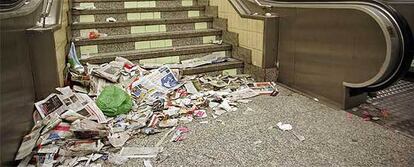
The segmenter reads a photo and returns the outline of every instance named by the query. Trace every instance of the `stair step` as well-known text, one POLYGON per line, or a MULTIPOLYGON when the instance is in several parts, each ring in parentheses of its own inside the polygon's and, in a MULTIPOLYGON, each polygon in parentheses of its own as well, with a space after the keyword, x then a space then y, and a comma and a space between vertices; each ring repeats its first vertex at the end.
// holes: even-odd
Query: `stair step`
POLYGON ((184 46, 178 47, 158 48, 152 49, 138 50, 118 52, 105 53, 91 54, 87 57, 83 56, 81 58, 81 63, 92 63, 96 64, 105 63, 112 61, 118 56, 121 56, 132 61, 137 60, 156 58, 173 56, 186 55, 215 52, 222 51, 230 51, 232 48, 232 46, 228 44, 217 45, 215 44, 206 44, 204 45, 200 45, 184 46))
POLYGON ((230 59, 229 61, 215 64, 206 65, 198 67, 190 68, 183 69, 182 72, 183 75, 191 75, 203 73, 221 71, 231 69, 243 68, 244 66, 243 62, 235 59, 230 59))
POLYGON ((153 1, 155 0, 149 1, 145 1, 129 0, 127 1, 97 1, 85 3, 86 2, 73 2, 72 5, 75 9, 81 6, 85 6, 91 7, 92 5, 97 9, 116 9, 131 8, 152 7, 172 7, 191 6, 196 5, 198 4, 196 0, 169 0, 153 1))
POLYGON ((73 3, 92 3, 107 2, 137 2, 142 1, 140 2, 145 1, 182 1, 180 0, 72 0, 73 3))
POLYGON ((199 30, 181 31, 167 32, 147 33, 137 34, 117 35, 104 37, 96 38, 98 39, 78 38, 74 38, 74 42, 76 46, 92 45, 105 44, 121 43, 132 42, 146 41, 155 40, 170 39, 187 38, 207 36, 217 36, 222 34, 222 30, 212 29, 207 29, 205 30, 199 30))
POLYGON ((165 24, 180 24, 189 23, 208 22, 212 22, 214 18, 210 17, 207 17, 203 16, 201 17, 181 18, 175 18, 165 19, 167 18, 159 19, 138 20, 133 21, 113 22, 94 22, 74 23, 72 25, 72 29, 75 30, 84 29, 105 28, 123 27, 132 26, 156 25, 165 24))
POLYGON ((72 11, 72 15, 84 15, 103 14, 116 14, 131 13, 135 13, 154 12, 169 12, 188 11, 203 11, 205 8, 205 6, 182 6, 180 7, 154 7, 134 8, 126 8, 114 10, 112 9, 93 9, 81 10, 77 10, 73 9, 72 11))

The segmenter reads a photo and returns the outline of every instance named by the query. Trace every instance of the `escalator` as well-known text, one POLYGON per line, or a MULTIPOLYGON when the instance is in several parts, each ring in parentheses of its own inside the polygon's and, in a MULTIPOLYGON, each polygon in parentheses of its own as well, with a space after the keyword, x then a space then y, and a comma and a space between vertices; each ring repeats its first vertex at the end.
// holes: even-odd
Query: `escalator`
POLYGON ((261 0, 261 5, 268 6, 267 11, 280 15, 279 28, 279 47, 278 58, 280 65, 279 81, 298 90, 328 101, 338 107, 343 108, 350 108, 364 100, 364 93, 385 89, 400 79, 410 69, 414 51, 413 36, 409 25, 405 18, 392 7, 383 2, 377 1, 286 1, 261 0))
POLYGON ((412 109, 414 101, 413 63, 414 47, 413 33, 414 23, 414 1, 391 0, 387 1, 284 1, 262 0, 256 2, 269 12, 273 12, 281 16, 279 31, 281 39, 279 44, 280 82, 295 89, 326 101, 334 106, 344 108, 349 112, 364 118, 369 118, 376 123, 403 133, 414 138, 414 113, 412 109), (357 57, 370 57, 372 58, 361 60, 357 57), (338 95, 340 88, 344 90, 343 94, 338 95), (367 39, 365 43, 360 37, 367 39), (375 31, 376 33, 367 35, 375 31))
POLYGON ((59 11, 63 1, 55 0, 1 0, 0 3, 1 50, 0 48, 1 62, 0 69, 1 85, 0 97, 1 104, 0 114, 1 158, 1 162, 0 166, 14 166, 16 162, 13 161, 22 138, 33 126, 33 119, 32 114, 34 110, 34 102, 39 98, 41 91, 38 90, 47 88, 49 93, 52 87, 53 88, 59 85, 56 79, 57 75, 53 73, 56 66, 56 58, 54 32, 61 26, 59 19, 62 12, 59 11), (46 71, 40 72, 41 68, 46 71), (40 77, 46 77, 41 80, 40 77))

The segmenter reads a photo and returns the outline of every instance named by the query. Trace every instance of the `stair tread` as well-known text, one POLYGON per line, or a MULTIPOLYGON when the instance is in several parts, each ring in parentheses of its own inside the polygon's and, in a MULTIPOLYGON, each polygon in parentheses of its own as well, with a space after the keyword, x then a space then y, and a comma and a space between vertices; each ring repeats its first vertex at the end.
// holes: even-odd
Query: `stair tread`
POLYGON ((81 56, 81 62, 86 63, 84 62, 95 63, 103 63, 113 61, 117 56, 121 56, 130 60, 137 60, 163 57, 183 55, 203 53, 212 52, 223 51, 227 51, 232 49, 232 45, 224 43, 220 45, 216 44, 192 45, 175 47, 153 48, 149 49, 145 49, 126 51, 115 52, 90 54, 89 56, 81 56))
POLYGON ((194 30, 178 31, 164 32, 146 33, 128 34, 118 35, 114 35, 105 37, 101 37, 96 39, 90 39, 82 37, 79 37, 73 38, 74 43, 78 46, 87 45, 106 44, 113 43, 136 42, 141 41, 156 40, 160 39, 183 38, 195 37, 206 36, 221 35, 222 31, 217 29, 205 29, 201 30, 194 30))
MULTIPOLYGON (((92 2, 96 2, 94 3, 99 2, 125 2, 138 1, 136 2, 143 1, 155 1, 153 0, 72 0, 73 3, 79 3, 92 2)), ((158 1, 178 1, 176 0, 155 0, 158 1)))
POLYGON ((183 75, 190 75, 204 73, 218 71, 220 71, 228 69, 242 68, 244 67, 244 63, 242 61, 231 58, 228 61, 220 63, 205 65, 197 67, 183 69, 182 72, 183 75))
POLYGON ((168 24, 177 24, 184 23, 205 22, 209 22, 213 21, 213 17, 203 16, 199 16, 201 17, 181 18, 167 18, 157 19, 137 20, 118 22, 80 22, 72 23, 72 29, 76 30, 79 29, 100 28, 120 27, 127 26, 138 26, 147 25, 168 24))
POLYGON ((76 15, 95 14, 107 14, 126 13, 132 13, 151 12, 170 12, 181 11, 200 10, 204 10, 205 8, 205 6, 183 6, 179 7, 152 7, 132 8, 124 8, 115 10, 111 9, 90 9, 80 10, 72 9, 72 15, 76 15))

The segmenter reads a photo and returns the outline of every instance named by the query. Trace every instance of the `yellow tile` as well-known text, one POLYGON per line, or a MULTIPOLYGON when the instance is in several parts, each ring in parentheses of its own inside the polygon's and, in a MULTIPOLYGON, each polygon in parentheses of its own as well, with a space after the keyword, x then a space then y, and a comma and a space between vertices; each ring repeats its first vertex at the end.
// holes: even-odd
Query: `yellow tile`
POLYGON ((149 26, 145 26, 146 32, 159 32, 160 26, 161 25, 147 25, 149 26))
POLYGON ((94 29, 82 29, 84 30, 80 30, 80 37, 87 38, 89 33, 89 32, 96 31, 98 30, 94 29))
POLYGON ((95 20, 94 15, 80 15, 80 17, 79 21, 82 22, 95 22, 95 20))
POLYGON ((263 53, 260 51, 258 51, 254 49, 252 51, 252 64, 257 66, 262 67, 262 65, 263 53))
POLYGON ((188 17, 199 17, 200 16, 200 12, 198 11, 188 11, 188 17))
POLYGON ((98 53, 98 49, 97 45, 92 45, 88 46, 80 46, 80 50, 81 54, 87 54, 98 53))
POLYGON ((172 47, 172 40, 171 39, 167 39, 166 41, 165 39, 165 46, 168 47, 172 47))
POLYGON ((150 42, 148 41, 141 41, 139 42, 135 42, 135 49, 146 49, 151 48, 150 42))
POLYGON ((217 38, 214 36, 207 36, 203 37, 203 42, 204 44, 208 43, 212 43, 210 42, 213 41, 217 38))
POLYGON ((90 7, 94 7, 94 3, 80 3, 79 5, 80 7, 84 7, 89 8, 90 7))
POLYGON ((237 73, 237 69, 229 69, 227 70, 223 70, 222 74, 223 72, 223 75, 236 75, 237 73))
POLYGON ((149 1, 149 7, 156 7, 156 1, 149 1))
POLYGON ((205 22, 201 23, 195 23, 195 28, 196 30, 203 29, 207 29, 207 23, 205 22))
POLYGON ((156 40, 154 41, 150 41, 151 45, 151 48, 156 48, 165 47, 165 40, 156 40))
POLYGON ((131 29, 131 33, 145 33, 146 31, 146 27, 144 26, 132 26, 131 29))
POLYGON ((127 20, 140 20, 141 19, 140 14, 141 13, 127 13, 127 20))
POLYGON ((166 32, 166 25, 160 25, 159 30, 159 32, 166 32))
POLYGON ((150 12, 148 13, 141 13, 141 20, 150 19, 154 19, 154 13, 150 12))
POLYGON ((138 6, 137 2, 124 2, 124 8, 137 8, 138 6))
POLYGON ((149 2, 141 1, 139 2, 137 2, 137 7, 140 8, 150 7, 150 3, 149 2))
POLYGON ((170 57, 164 57, 160 58, 148 59, 140 60, 139 63, 142 64, 153 64, 151 63, 158 64, 172 64, 179 63, 179 57, 177 56, 174 56, 170 57))
POLYGON ((159 12, 154 12, 153 17, 155 19, 160 19, 161 17, 161 13, 159 12))
POLYGON ((193 1, 191 0, 182 0, 182 6, 192 6, 193 5, 193 1))

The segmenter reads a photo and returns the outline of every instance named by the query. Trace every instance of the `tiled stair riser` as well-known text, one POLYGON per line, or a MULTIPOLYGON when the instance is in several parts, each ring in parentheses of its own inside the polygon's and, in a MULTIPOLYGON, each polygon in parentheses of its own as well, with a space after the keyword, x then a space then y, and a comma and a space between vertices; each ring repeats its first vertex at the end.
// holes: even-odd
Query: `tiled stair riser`
POLYGON ((189 23, 179 24, 155 25, 133 26, 118 27, 106 28, 86 29, 76 30, 72 30, 72 36, 75 37, 82 37, 86 38, 88 37, 88 33, 92 31, 97 31, 101 33, 104 33, 110 36, 113 35, 120 35, 136 33, 141 33, 162 32, 178 31, 185 30, 196 30, 212 28, 212 23, 210 22, 201 22, 197 23, 189 23))
POLYGON ((158 1, 141 1, 137 0, 137 1, 114 2, 84 2, 78 3, 80 2, 74 2, 73 5, 75 7, 89 6, 93 6, 97 9, 116 9, 133 8, 154 7, 175 7, 190 6, 197 5, 197 1, 195 0, 178 0, 158 1))
POLYGON ((79 54, 101 53, 112 52, 124 51, 140 49, 159 48, 163 47, 182 46, 205 44, 212 42, 210 41, 219 38, 215 36, 206 36, 204 37, 185 38, 179 39, 166 39, 146 41, 133 42, 119 43, 108 44, 90 45, 76 47, 79 54))

